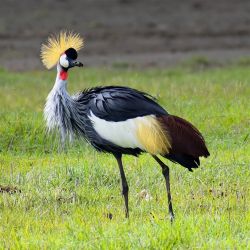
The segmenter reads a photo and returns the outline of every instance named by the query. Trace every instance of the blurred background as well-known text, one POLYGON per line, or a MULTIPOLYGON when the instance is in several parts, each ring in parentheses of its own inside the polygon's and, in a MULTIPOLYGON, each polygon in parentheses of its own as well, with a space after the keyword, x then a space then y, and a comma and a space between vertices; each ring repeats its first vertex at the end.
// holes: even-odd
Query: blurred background
POLYGON ((1 0, 0 11, 0 67, 12 70, 27 70, 42 69, 39 54, 41 43, 45 41, 49 34, 65 29, 73 30, 80 33, 86 40, 85 49, 81 51, 80 56, 84 64, 88 66, 112 66, 116 65, 138 67, 167 67, 172 66, 195 56, 201 56, 220 64, 225 64, 249 55, 250 49, 250 0, 219 0, 215 1, 207 0, 87 0, 78 1, 66 0, 56 0, 52 1, 44 0, 37 1, 27 0, 1 0))

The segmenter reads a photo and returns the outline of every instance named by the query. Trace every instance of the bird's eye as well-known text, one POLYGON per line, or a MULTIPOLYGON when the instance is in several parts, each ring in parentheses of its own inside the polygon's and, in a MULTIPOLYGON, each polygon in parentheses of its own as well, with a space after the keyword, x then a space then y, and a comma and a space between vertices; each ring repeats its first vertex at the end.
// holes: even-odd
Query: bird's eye
POLYGON ((60 61, 59 61, 61 66, 65 68, 68 68, 69 66, 69 60, 68 62, 66 54, 64 54, 60 57, 60 61))

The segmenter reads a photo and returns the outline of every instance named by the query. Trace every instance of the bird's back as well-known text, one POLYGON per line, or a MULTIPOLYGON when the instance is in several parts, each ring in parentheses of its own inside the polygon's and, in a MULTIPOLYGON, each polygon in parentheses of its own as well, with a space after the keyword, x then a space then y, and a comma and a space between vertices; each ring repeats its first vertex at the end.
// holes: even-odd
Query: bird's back
POLYGON ((99 87, 88 89, 80 93, 76 99, 76 101, 83 104, 87 106, 88 110, 93 112, 97 116, 108 121, 112 121, 116 122, 123 121, 134 118, 149 115, 163 115, 168 113, 157 103, 156 103, 153 97, 143 92, 133 89, 127 87, 117 86, 108 86, 104 87, 99 87))

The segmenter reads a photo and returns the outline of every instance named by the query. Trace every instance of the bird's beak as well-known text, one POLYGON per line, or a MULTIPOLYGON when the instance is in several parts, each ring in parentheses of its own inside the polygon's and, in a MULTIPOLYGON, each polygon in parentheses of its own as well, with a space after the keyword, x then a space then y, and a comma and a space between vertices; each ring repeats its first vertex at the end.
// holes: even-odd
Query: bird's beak
POLYGON ((79 67, 83 67, 83 64, 82 63, 77 61, 69 60, 69 68, 72 68, 76 66, 79 67))
POLYGON ((83 67, 83 63, 76 61, 74 62, 74 66, 81 67, 83 67))

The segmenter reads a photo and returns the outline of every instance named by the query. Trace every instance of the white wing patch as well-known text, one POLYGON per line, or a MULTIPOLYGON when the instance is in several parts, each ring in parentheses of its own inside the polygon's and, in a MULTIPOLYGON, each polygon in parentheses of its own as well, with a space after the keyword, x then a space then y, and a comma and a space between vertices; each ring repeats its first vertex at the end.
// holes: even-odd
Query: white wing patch
POLYGON ((107 121, 96 116, 91 112, 89 118, 93 123, 94 128, 97 133, 104 139, 113 143, 121 147, 128 148, 139 148, 143 150, 145 150, 144 146, 141 144, 138 138, 137 133, 138 127, 138 123, 148 123, 148 119, 147 121, 148 116, 141 117, 137 117, 135 118, 117 122, 107 121))

